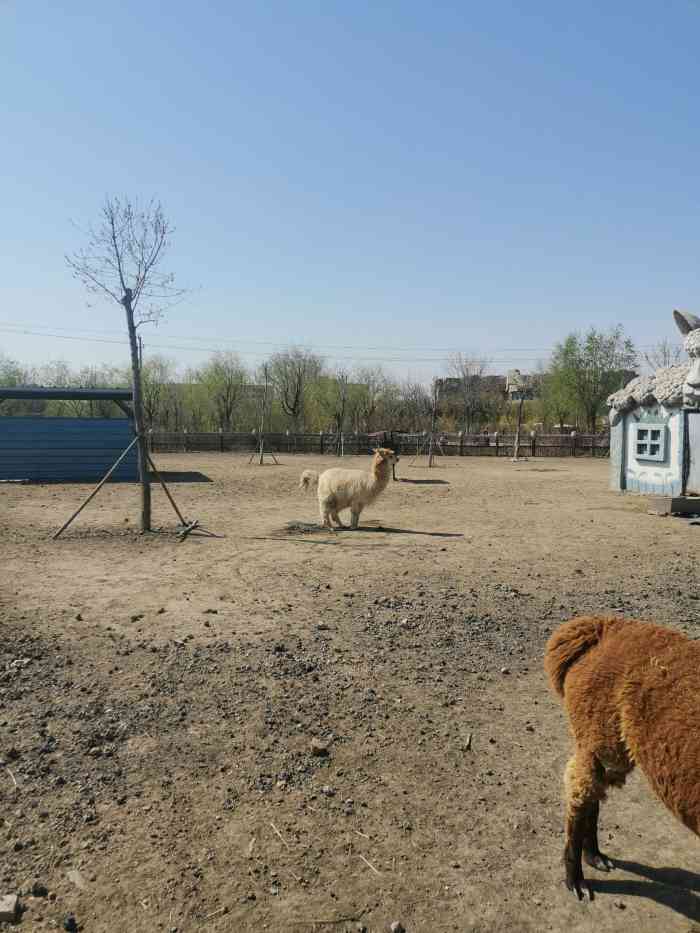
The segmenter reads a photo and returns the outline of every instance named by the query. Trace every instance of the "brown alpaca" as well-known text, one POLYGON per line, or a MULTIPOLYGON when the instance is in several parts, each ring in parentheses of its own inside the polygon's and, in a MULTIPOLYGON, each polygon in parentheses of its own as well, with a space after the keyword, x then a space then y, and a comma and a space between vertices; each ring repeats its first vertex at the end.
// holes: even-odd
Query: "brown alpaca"
POLYGON ((564 623, 553 633, 547 645, 544 664, 553 690, 563 698, 576 748, 565 772, 566 812, 565 878, 567 887, 581 900, 586 894, 592 899, 591 890, 582 873, 582 854, 588 864, 605 872, 615 866, 598 848, 597 829, 600 802, 605 798, 608 787, 624 785, 627 774, 638 764, 658 797, 677 818, 696 834, 700 834, 700 645, 676 630, 620 617, 580 617, 564 623))

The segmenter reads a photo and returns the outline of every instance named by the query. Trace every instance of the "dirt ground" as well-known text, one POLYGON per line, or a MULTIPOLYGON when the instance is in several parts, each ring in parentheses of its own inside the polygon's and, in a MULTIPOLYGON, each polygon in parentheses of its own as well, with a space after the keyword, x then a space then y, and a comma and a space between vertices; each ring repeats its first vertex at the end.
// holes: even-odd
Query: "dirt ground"
POLYGON ((160 490, 153 495, 160 534, 137 535, 138 491, 133 485, 109 485, 57 543, 48 538, 87 493, 86 486, 0 486, 3 520, 0 573, 0 894, 21 892, 23 930, 62 929, 70 914, 85 931, 387 931, 396 920, 410 933, 453 931, 691 931, 700 917, 697 842, 653 798, 637 775, 603 807, 601 840, 618 869, 608 876, 588 869, 597 899, 581 906, 563 888, 561 778, 569 747, 564 715, 546 687, 541 665, 544 642, 558 622, 580 612, 614 610, 700 632, 699 526, 646 514, 644 501, 607 491, 607 461, 464 459, 428 469, 401 461, 398 481, 365 514, 359 531, 290 530, 287 523, 317 521, 316 499, 296 489, 300 470, 338 464, 333 458, 283 457, 280 466, 248 466, 246 457, 190 454, 157 457, 184 512, 224 538, 192 537, 178 544, 169 507, 160 490))

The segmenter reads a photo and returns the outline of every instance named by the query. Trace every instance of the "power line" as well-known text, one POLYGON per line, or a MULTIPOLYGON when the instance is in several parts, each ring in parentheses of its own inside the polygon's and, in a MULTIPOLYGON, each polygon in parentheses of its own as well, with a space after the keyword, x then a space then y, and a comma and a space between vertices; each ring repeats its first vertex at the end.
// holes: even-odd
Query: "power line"
MULTIPOLYGON (((50 330, 32 330, 21 325, 10 322, 0 322, 0 331, 11 334, 117 345, 128 345, 124 339, 115 339, 106 337, 86 336, 82 333, 57 333, 56 331, 69 331, 74 329, 55 327, 50 330)), ((179 337, 172 335, 174 339, 188 340, 193 345, 167 344, 149 342, 149 346, 158 349, 215 353, 221 350, 223 344, 229 342, 236 348, 241 344, 249 344, 253 343, 271 347, 284 347, 286 342, 243 340, 237 340, 233 338, 223 338, 217 347, 212 347, 197 342, 202 339, 183 335, 179 337)), ((480 355, 502 364, 529 361, 535 358, 533 354, 553 352, 554 347, 529 348, 511 348, 505 347, 490 352, 486 351, 480 355), (520 355, 498 357, 497 353, 511 353, 520 355)), ((308 348, 317 350, 334 349, 401 353, 414 351, 455 353, 460 351, 455 348, 405 348, 385 346, 380 347, 317 344, 308 348)), ((357 356, 343 357, 336 356, 338 360, 361 362, 424 363, 437 363, 446 362, 444 357, 361 357, 357 356)), ((250 356, 261 356, 260 351, 244 350, 237 349, 238 354, 250 356)), ((86 331, 95 334, 120 333, 117 331, 86 331)), ((655 344, 638 345, 640 350, 654 348, 655 344)))

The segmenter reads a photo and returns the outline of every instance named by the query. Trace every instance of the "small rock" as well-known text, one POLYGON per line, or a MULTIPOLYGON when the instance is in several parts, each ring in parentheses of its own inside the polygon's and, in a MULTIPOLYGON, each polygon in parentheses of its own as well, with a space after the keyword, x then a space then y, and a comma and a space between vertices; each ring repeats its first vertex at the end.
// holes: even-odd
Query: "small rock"
POLYGON ((83 617, 81 613, 77 613, 75 617, 75 620, 78 621, 83 621, 83 617))
POLYGON ((85 890, 87 886, 85 881, 81 873, 76 869, 74 869, 67 872, 67 876, 68 880, 81 890, 85 890))
POLYGON ((626 908, 626 904, 622 901, 618 901, 620 900, 614 902, 614 906, 619 909, 621 910, 625 910, 626 908))
POLYGON ((501 669, 501 674, 506 675, 510 674, 510 670, 508 667, 504 667, 502 668, 501 669))
POLYGON ((33 897, 42 898, 47 897, 49 893, 48 889, 42 882, 36 881, 32 884, 31 893, 33 897))
POLYGON ((19 903, 17 895, 13 894, 10 895, 0 896, 0 922, 13 922, 16 918, 18 913, 19 903))
POLYGON ((63 921, 63 929, 69 933, 78 933, 79 928, 75 918, 73 914, 69 914, 63 921))
POLYGON ((98 758, 102 756, 102 749, 98 746, 94 746, 89 749, 88 754, 92 757, 98 758))
POLYGON ((325 796, 329 797, 333 797, 336 792, 332 787, 328 785, 324 785, 321 789, 321 791, 325 796))
POLYGON ((329 754, 329 748, 327 743, 320 739, 314 738, 311 743, 311 752, 314 756, 321 757, 327 757, 329 754))
POLYGON ((157 610, 157 614, 164 614, 166 611, 167 610, 163 607, 161 607, 157 610))
POLYGON ((391 933, 405 933, 405 929, 403 925, 399 921, 395 921, 391 923, 390 928, 391 933))
POLYGON ((130 620, 132 623, 137 622, 143 619, 145 614, 141 613, 137 613, 130 616, 130 620))

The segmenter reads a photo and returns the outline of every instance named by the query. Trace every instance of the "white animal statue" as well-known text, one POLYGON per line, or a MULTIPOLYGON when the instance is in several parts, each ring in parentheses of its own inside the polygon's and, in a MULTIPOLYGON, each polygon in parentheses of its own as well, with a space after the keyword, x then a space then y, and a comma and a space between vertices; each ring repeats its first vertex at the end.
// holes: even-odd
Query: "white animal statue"
POLYGON ((643 405, 657 402, 667 407, 700 408, 700 318, 692 314, 675 310, 673 313, 676 324, 685 338, 684 347, 690 358, 690 363, 686 362, 672 366, 661 368, 651 375, 639 376, 632 380, 622 389, 609 397, 608 404, 611 408, 610 417, 611 424, 615 424, 623 412, 643 405))

